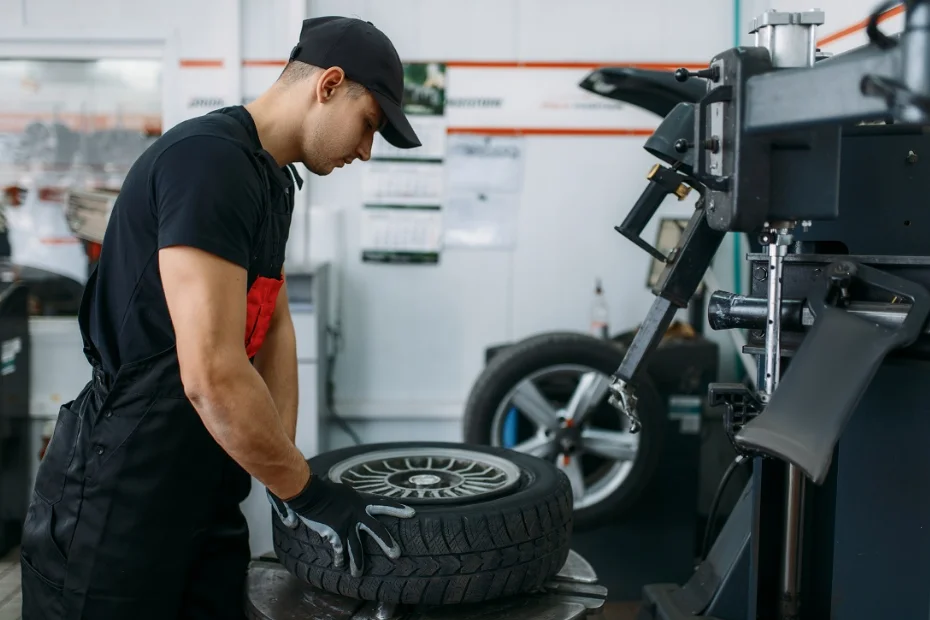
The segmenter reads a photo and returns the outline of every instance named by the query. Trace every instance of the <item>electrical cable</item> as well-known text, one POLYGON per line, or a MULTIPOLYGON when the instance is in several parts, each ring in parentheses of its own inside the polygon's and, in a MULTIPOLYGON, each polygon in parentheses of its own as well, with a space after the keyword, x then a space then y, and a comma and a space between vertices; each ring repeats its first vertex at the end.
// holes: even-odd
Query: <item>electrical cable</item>
POLYGON ((325 392, 325 399, 330 418, 348 435, 355 445, 360 445, 363 443, 360 437, 351 427, 346 420, 339 415, 335 407, 334 398, 335 391, 334 372, 335 364, 342 337, 341 332, 341 322, 337 318, 337 323, 336 327, 327 327, 327 333, 332 339, 332 349, 328 352, 327 361, 325 392))
POLYGON ((712 501, 709 512, 704 534, 700 558, 702 561, 706 559, 710 549, 710 540, 722 496, 729 480, 737 468, 750 460, 740 454, 727 468, 722 477, 712 501))
MULTIPOLYGON (((327 352, 327 361, 325 389, 325 403, 331 419, 344 432, 348 435, 355 445, 362 445, 362 440, 345 419, 340 416, 335 406, 335 383, 334 378, 336 361, 338 352, 342 347, 342 337, 343 297, 344 297, 342 271, 338 266, 347 264, 344 243, 339 243, 338 259, 331 264, 334 282, 333 286, 335 301, 334 307, 335 320, 333 326, 327 325, 326 332, 329 338, 331 347, 327 352)), ((344 238, 343 230, 336 230, 336 238, 344 238)))
POLYGON ((882 16, 890 10, 903 3, 898 0, 893 0, 882 3, 869 17, 866 28, 866 33, 870 42, 874 44, 881 49, 891 49, 897 45, 897 41, 879 30, 878 23, 882 16))

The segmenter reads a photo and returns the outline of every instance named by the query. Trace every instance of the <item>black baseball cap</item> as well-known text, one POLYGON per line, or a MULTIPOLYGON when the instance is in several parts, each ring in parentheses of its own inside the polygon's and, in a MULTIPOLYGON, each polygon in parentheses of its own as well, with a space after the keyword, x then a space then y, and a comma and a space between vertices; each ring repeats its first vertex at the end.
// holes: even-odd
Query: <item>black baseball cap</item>
POLYGON ((290 54, 290 60, 296 60, 326 69, 336 66, 341 67, 347 78, 362 85, 369 90, 382 109, 385 119, 381 132, 386 141, 398 148, 414 148, 422 145, 403 111, 404 79, 403 65, 396 50, 388 37, 371 23, 360 19, 337 16, 326 16, 303 20, 299 41, 290 54))

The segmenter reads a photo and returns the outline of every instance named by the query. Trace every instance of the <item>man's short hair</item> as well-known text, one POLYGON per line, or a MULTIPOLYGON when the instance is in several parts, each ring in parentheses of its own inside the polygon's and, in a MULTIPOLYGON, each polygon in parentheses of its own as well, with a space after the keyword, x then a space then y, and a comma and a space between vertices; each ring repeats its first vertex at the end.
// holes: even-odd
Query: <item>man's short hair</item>
MULTIPOLYGON (((324 70, 320 67, 296 60, 291 60, 285 67, 278 79, 283 84, 289 86, 297 83, 303 80, 310 79, 319 72, 324 70)), ((347 79, 348 94, 355 99, 360 96, 366 91, 365 87, 358 83, 351 80, 347 79)))

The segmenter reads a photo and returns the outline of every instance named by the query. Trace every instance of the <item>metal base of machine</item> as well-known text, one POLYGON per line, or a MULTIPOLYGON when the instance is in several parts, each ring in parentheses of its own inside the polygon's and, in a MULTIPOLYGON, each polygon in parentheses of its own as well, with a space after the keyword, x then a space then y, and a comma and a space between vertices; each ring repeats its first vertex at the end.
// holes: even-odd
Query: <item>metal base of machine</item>
POLYGON ((698 567, 690 579, 683 585, 658 583, 645 586, 641 608, 636 620, 732 620, 753 617, 748 611, 750 544, 750 537, 754 500, 753 487, 750 482, 743 490, 739 499, 705 560, 698 567))
POLYGON ((476 604, 434 607, 418 607, 363 601, 319 590, 298 579, 273 558, 262 558, 252 562, 247 579, 246 614, 250 620, 307 620, 325 618, 329 620, 528 620, 544 618, 548 620, 578 620, 584 618, 599 618, 607 597, 607 589, 597 584, 597 577, 591 565, 578 554, 572 551, 561 571, 538 592, 476 604))

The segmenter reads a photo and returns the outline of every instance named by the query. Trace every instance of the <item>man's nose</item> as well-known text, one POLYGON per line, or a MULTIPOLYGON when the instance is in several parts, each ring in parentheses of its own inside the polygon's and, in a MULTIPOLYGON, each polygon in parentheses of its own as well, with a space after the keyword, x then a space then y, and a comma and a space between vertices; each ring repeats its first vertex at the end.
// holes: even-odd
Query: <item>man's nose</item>
POLYGON ((370 158, 373 139, 373 135, 371 138, 367 138, 363 140, 359 147, 357 151, 358 158, 364 161, 368 161, 370 158))

